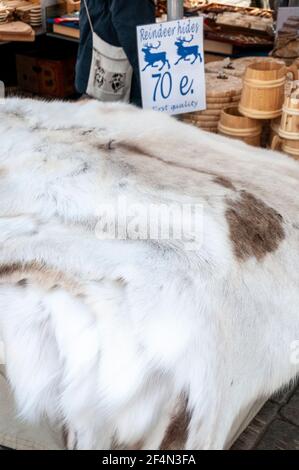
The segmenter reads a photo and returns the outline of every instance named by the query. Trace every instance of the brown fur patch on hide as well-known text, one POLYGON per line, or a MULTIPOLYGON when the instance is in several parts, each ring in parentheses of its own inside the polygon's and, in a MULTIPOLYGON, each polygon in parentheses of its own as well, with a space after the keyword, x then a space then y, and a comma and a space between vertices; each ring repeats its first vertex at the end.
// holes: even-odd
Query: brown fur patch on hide
POLYGON ((215 183, 228 189, 234 190, 235 191, 236 189, 232 182, 227 177, 221 176, 218 176, 213 179, 214 183, 215 183))
POLYGON ((21 287, 26 287, 28 281, 41 285, 45 290, 49 290, 56 286, 62 287, 75 295, 79 295, 81 292, 79 285, 75 280, 69 278, 63 273, 45 264, 36 261, 28 263, 13 263, 0 265, 0 283, 9 282, 17 285, 21 287))
POLYGON ((190 165, 185 165, 177 162, 166 160, 150 153, 143 146, 139 146, 137 143, 115 142, 113 147, 110 149, 117 149, 121 151, 125 151, 127 153, 131 153, 139 155, 145 157, 153 159, 165 165, 168 165, 172 167, 210 176, 213 177, 213 182, 224 187, 229 189, 236 190, 236 189, 232 182, 226 177, 217 174, 211 171, 200 168, 196 168, 190 165))
POLYGON ((285 237, 284 229, 282 224, 283 220, 280 214, 261 200, 246 191, 241 191, 239 199, 235 200, 228 199, 227 202, 226 218, 228 222, 230 231, 230 237, 233 244, 234 252, 236 256, 239 260, 244 261, 251 257, 255 257, 259 261, 268 254, 276 250, 285 237))
POLYGON ((136 143, 116 142, 115 143, 115 147, 113 148, 116 148, 127 153, 131 153, 151 158, 155 157, 149 153, 151 152, 146 151, 146 149, 136 143))
POLYGON ((189 412, 187 408, 187 399, 182 399, 179 407, 176 413, 174 414, 168 427, 160 447, 160 450, 183 450, 186 444, 188 436, 188 429, 191 417, 189 412))

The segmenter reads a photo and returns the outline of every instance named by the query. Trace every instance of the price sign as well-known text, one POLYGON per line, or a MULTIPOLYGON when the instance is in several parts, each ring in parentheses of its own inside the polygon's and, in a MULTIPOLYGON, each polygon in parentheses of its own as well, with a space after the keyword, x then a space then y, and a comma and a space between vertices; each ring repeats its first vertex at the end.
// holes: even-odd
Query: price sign
POLYGON ((205 81, 203 47, 203 18, 197 17, 181 20, 137 27, 139 63, 141 82, 143 107, 171 114, 179 114, 206 109, 205 81))

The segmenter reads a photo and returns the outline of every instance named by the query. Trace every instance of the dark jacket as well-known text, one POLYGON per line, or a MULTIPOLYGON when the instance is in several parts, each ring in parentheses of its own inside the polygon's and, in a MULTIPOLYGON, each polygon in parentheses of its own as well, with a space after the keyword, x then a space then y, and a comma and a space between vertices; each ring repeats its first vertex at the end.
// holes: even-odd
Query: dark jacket
MULTIPOLYGON (((87 0, 87 3, 95 31, 103 40, 112 45, 123 47, 134 71, 133 75, 131 95, 131 102, 137 105, 141 106, 141 96, 138 63, 136 25, 155 23, 155 6, 153 0, 87 0)), ((85 93, 88 82, 92 53, 92 37, 83 1, 81 1, 80 22, 80 41, 76 69, 76 87, 79 93, 85 93)))

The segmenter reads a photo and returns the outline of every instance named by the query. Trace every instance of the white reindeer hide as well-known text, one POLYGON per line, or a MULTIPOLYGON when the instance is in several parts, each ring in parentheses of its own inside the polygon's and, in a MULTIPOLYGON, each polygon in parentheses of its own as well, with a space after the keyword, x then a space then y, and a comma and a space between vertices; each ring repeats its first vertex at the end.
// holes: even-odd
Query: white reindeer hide
POLYGON ((299 333, 299 164, 285 155, 248 146, 240 142, 200 131, 165 115, 142 111, 126 105, 110 105, 91 101, 81 104, 8 99, 0 107, 0 324, 6 349, 7 371, 21 415, 28 421, 35 421, 46 415, 54 422, 69 427, 78 449, 225 449, 230 431, 239 413, 257 399, 266 398, 295 377, 299 369, 296 350, 299 333), (136 239, 124 220, 125 239, 111 239, 98 229, 103 207, 114 207, 122 197, 132 205, 191 204, 202 206, 202 226, 193 241, 192 249, 179 239, 136 239))

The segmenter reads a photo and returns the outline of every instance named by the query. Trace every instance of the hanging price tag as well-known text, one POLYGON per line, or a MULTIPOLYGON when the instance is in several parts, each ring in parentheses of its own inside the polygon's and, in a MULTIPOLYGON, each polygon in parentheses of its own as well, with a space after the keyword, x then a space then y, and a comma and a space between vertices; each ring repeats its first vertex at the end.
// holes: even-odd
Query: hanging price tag
POLYGON ((181 20, 137 27, 139 63, 141 82, 143 107, 171 114, 179 114, 206 109, 204 60, 203 51, 203 18, 197 17, 181 20))

